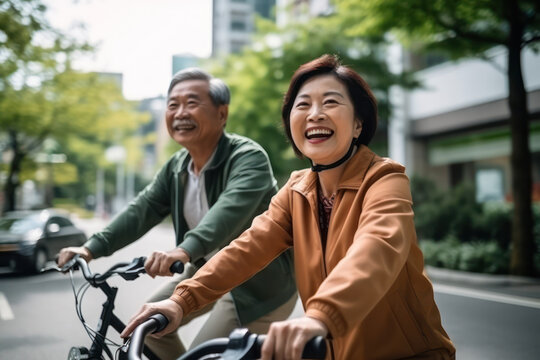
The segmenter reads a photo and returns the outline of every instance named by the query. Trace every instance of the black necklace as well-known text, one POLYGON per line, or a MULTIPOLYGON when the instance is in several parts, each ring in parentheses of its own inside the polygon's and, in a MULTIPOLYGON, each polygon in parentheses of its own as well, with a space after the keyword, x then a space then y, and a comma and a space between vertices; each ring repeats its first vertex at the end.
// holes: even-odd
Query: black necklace
POLYGON ((313 165, 311 166, 311 170, 315 172, 319 172, 330 169, 334 168, 342 164, 350 158, 353 153, 354 148, 357 144, 358 138, 353 138, 350 146, 346 154, 341 158, 335 162, 327 165, 313 165))

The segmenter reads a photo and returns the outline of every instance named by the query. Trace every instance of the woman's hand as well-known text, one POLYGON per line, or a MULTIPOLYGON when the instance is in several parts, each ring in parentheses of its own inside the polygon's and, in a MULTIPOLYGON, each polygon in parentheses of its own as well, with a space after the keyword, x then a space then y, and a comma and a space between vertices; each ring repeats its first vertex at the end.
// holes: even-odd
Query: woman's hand
POLYGON ((168 319, 169 323, 162 331, 152 335, 159 337, 176 330, 179 326, 183 316, 183 310, 179 304, 170 299, 166 299, 158 302, 144 304, 137 314, 130 319, 130 321, 120 335, 120 337, 125 338, 129 336, 137 326, 144 322, 152 315, 159 313, 163 314, 168 319))
POLYGON ((316 319, 305 316, 304 317, 278 322, 272 323, 261 350, 261 360, 272 360, 270 359, 280 360, 284 359, 291 360, 301 359, 302 354, 305 344, 314 337, 319 336, 327 337, 328 329, 324 323, 316 319))
POLYGON ((171 276, 173 275, 170 270, 171 265, 176 261, 180 261, 184 264, 190 261, 190 257, 188 253, 184 250, 180 248, 175 248, 166 252, 160 251, 155 251, 149 256, 145 262, 144 266, 147 274, 153 278, 157 276, 171 276))

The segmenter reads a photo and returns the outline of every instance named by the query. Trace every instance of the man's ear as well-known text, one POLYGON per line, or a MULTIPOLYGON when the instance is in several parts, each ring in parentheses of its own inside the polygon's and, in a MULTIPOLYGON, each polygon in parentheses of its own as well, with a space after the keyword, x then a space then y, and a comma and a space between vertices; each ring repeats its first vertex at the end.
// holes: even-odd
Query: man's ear
POLYGON ((228 105, 220 105, 218 109, 218 114, 220 123, 221 123, 223 128, 225 128, 228 116, 228 105))

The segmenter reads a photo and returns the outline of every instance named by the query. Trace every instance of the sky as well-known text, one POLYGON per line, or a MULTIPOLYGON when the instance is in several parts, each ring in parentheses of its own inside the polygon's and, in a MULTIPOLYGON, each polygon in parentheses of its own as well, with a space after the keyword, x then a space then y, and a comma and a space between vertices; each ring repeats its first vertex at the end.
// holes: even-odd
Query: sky
POLYGON ((118 72, 123 74, 123 92, 126 99, 135 100, 164 95, 172 75, 172 55, 177 54, 188 54, 206 58, 211 54, 211 0, 43 0, 48 9, 47 17, 51 25, 56 28, 85 39, 98 47, 95 54, 87 56, 76 63, 78 69, 86 71, 118 72), (84 24, 82 28, 77 24, 84 24))

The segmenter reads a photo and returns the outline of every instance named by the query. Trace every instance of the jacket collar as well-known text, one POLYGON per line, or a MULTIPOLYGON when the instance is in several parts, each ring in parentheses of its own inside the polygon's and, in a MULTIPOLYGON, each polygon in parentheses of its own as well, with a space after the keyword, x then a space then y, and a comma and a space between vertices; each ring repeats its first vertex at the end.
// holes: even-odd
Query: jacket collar
MULTIPOLYGON (((209 170, 218 167, 226 160, 229 155, 230 151, 231 141, 230 136, 224 131, 218 142, 216 151, 215 155, 206 169, 209 170)), ((178 165, 175 172, 187 172, 187 168, 191 159, 191 156, 185 148, 177 153, 178 159, 178 165)))
MULTIPOLYGON (((365 145, 361 145, 359 149, 345 164, 345 169, 338 183, 337 190, 344 189, 358 189, 363 181, 364 178, 376 155, 365 145)), ((300 179, 290 188, 305 195, 315 190, 318 182, 318 176, 316 172, 307 169, 302 172, 300 179)))

